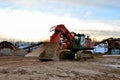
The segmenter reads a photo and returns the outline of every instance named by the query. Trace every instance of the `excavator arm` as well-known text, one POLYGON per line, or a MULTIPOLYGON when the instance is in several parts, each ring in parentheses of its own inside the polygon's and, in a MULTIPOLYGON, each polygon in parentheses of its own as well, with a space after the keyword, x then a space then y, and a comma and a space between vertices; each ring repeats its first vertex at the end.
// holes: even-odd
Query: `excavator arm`
MULTIPOLYGON (((63 24, 59 24, 61 25, 57 25, 54 29, 55 29, 54 32, 54 33, 51 37, 50 42, 55 42, 60 43, 60 38, 64 38, 63 40, 66 44, 67 47, 71 45, 73 43, 73 39, 74 39, 72 35, 68 30, 63 24), (63 37, 61 37, 61 36, 62 36, 63 37)), ((52 28, 53 28, 53 27, 52 26, 52 28)), ((53 29, 52 30, 53 32, 53 29)))

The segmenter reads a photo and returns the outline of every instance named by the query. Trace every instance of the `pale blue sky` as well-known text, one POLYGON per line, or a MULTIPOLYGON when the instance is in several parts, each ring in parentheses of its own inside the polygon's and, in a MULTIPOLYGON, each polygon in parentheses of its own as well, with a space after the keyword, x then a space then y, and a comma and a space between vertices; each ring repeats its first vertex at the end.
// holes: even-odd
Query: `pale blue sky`
POLYGON ((66 25, 68 29, 73 30, 77 32, 88 34, 96 38, 101 39, 108 37, 115 37, 119 37, 120 33, 120 4, 119 6, 120 0, 99 0, 101 1, 95 0, 0 0, 0 20, 2 24, 0 24, 1 27, 5 27, 1 30, 0 29, 0 34, 2 37, 9 38, 27 40, 35 40, 37 41, 44 38, 45 37, 47 37, 51 35, 51 33, 49 33, 49 28, 55 25, 60 24, 62 23, 66 25), (26 29, 28 28, 31 27, 30 30, 26 31, 22 29, 26 29), (12 31, 10 31, 6 32, 5 29, 6 28, 7 28, 12 31), (31 31, 34 29, 32 28, 37 28, 37 32, 35 31, 31 31), (41 35, 38 30, 43 31, 45 31, 40 33, 42 33, 41 35), (24 35, 21 34, 21 30, 23 31, 24 35), (36 37, 31 37, 31 35, 35 36, 36 37), (109 33, 109 36, 108 35, 107 33, 109 33), (42 37, 38 37, 41 36, 42 35, 42 37), (90 32, 93 31, 95 32, 90 32), (27 33, 30 32, 29 34, 27 33), (9 35, 10 32, 10 37, 9 35), (16 35, 14 34, 17 33, 16 35), (8 26, 7 24, 8 22, 8 26))
POLYGON ((119 20, 120 18, 120 5, 119 7, 120 0, 104 0, 98 1, 99 2, 101 3, 97 3, 97 1, 98 0, 90 0, 91 1, 91 5, 86 5, 89 4, 89 0, 88 1, 88 2, 87 4, 87 0, 61 0, 61 2, 58 1, 60 0, 53 0, 50 2, 49 0, 47 3, 47 0, 0 0, 0 7, 3 8, 18 9, 22 9, 36 11, 34 10, 38 11, 50 13, 56 15, 60 15, 69 14, 73 17, 79 18, 81 19, 93 19, 108 20, 112 19, 113 20, 119 20), (71 1, 78 1, 78 3, 69 3, 69 2, 73 2, 71 1), (83 3, 79 2, 81 1, 85 1, 83 3), (85 16, 85 14, 88 15, 87 18, 85 16), (104 5, 103 2, 103 1, 105 1, 104 5), (28 4, 31 3, 32 3, 33 1, 33 4, 28 4), (64 1, 68 1, 68 2, 64 2, 64 1), (25 1, 25 4, 23 4, 24 2, 25 1), (19 2, 22 1, 22 3, 19 2))

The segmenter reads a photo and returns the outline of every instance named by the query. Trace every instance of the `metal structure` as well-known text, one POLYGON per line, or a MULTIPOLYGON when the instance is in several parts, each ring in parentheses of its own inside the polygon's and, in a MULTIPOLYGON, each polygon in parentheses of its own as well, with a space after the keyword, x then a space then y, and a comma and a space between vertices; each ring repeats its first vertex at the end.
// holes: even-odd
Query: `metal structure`
POLYGON ((10 42, 6 41, 4 41, 0 43, 0 49, 9 48, 15 51, 18 49, 17 47, 10 42))
POLYGON ((107 45, 108 51, 107 50, 106 54, 111 54, 111 51, 114 50, 118 49, 119 51, 119 55, 120 53, 120 38, 107 38, 109 39, 105 39, 101 41, 96 43, 96 45, 103 43, 103 44, 107 45))

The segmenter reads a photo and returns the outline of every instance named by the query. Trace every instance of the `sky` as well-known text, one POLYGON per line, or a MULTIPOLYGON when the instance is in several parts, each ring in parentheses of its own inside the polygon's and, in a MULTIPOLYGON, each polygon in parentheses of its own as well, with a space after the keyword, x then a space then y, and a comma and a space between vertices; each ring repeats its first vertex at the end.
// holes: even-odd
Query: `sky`
POLYGON ((51 27, 60 24, 64 24, 69 31, 83 34, 90 35, 91 38, 94 38, 98 40, 101 40, 105 38, 113 37, 118 38, 120 34, 120 4, 119 6, 120 0, 0 0, 0 40, 14 40, 33 41, 40 41, 49 39, 49 37, 54 33, 49 31, 51 27))

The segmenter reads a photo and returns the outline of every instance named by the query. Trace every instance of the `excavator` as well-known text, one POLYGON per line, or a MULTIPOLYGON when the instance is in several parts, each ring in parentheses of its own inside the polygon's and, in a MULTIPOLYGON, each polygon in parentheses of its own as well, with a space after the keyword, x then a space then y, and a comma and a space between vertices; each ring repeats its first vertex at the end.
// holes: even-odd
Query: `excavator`
POLYGON ((40 51, 39 60, 43 61, 50 60, 65 60, 63 59, 72 60, 79 60, 83 58, 85 59, 89 58, 93 58, 92 53, 90 50, 94 49, 94 44, 93 42, 89 37, 88 35, 87 37, 83 34, 79 34, 79 33, 77 34, 73 32, 71 32, 66 28, 64 24, 61 24, 54 26, 50 28, 50 32, 54 31, 53 35, 50 38, 50 42, 48 42, 44 43, 44 45, 41 49, 40 51))

